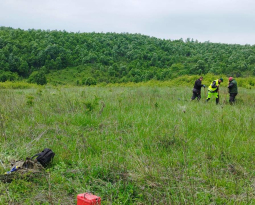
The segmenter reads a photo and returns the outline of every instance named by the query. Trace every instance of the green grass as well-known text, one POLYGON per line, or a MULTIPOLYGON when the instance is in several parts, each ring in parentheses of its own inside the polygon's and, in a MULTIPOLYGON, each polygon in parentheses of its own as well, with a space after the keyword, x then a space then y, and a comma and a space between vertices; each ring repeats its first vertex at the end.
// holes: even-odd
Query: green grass
POLYGON ((7 168, 0 165, 1 174, 9 169, 8 164, 13 160, 24 159, 41 151, 45 148, 51 148, 56 154, 53 165, 49 168, 43 177, 30 180, 18 179, 9 184, 0 183, 0 204, 75 204, 77 194, 88 191, 102 197, 102 204, 255 204, 254 147, 255 135, 254 120, 254 89, 240 88, 237 97, 237 104, 233 106, 228 104, 227 89, 221 88, 221 104, 216 107, 214 98, 206 104, 203 89, 201 102, 190 101, 192 88, 184 87, 171 88, 164 86, 120 87, 98 87, 54 88, 50 87, 12 90, 0 89, 0 137, 1 149, 0 158, 7 168))
MULTIPOLYGON (((51 71, 50 73, 46 75, 48 84, 56 86, 70 86, 82 85, 82 82, 89 77, 96 78, 96 77, 90 74, 90 68, 81 66, 76 67, 71 67, 66 69, 60 70, 51 71)), ((132 82, 108 84, 105 82, 111 82, 110 77, 100 76, 97 75, 100 80, 98 80, 97 85, 103 87, 107 85, 113 87, 126 86, 131 87, 131 86, 135 87, 140 86, 154 86, 165 87, 188 86, 190 87, 194 85, 194 82, 200 77, 197 75, 191 75, 177 76, 165 81, 156 80, 156 78, 149 81, 136 83, 132 82)), ((254 88, 255 84, 255 77, 238 77, 240 78, 235 78, 237 82, 239 87, 241 87, 249 89, 254 88)), ((223 83, 225 87, 228 83, 228 76, 222 75, 216 75, 209 73, 204 75, 203 74, 204 79, 202 84, 209 86, 212 81, 216 79, 223 77, 224 81, 223 83)), ((0 86, 1 89, 1 83, 0 86)))

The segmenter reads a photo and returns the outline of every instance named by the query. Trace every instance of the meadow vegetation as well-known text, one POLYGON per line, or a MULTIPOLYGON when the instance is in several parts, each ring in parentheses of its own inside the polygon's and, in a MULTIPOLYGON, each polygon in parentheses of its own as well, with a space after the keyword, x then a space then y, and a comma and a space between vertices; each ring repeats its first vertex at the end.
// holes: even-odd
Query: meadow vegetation
POLYGON ((10 183, 0 183, 0 204, 75 204, 77 193, 92 192, 102 198, 102 204, 255 204, 254 149, 254 125, 255 45, 232 45, 206 42, 202 43, 192 39, 166 40, 138 34, 120 33, 69 33, 65 31, 23 30, 4 27, 0 27, 0 141, 1 145, 0 162, 0 174, 10 170, 10 162, 32 156, 47 147, 52 149, 56 154, 53 164, 39 177, 18 178, 10 183), (220 89, 220 105, 216 106, 214 99, 205 104, 207 90, 202 88, 202 98, 200 102, 190 101, 193 84, 200 74, 204 76, 203 84, 208 86, 212 80, 223 77, 224 81, 220 89), (240 88, 236 104, 232 106, 228 104, 227 79, 230 75, 235 77, 240 88))
POLYGON ((146 84, 124 84, 93 87, 60 87, 46 86, 22 87, 18 89, 0 88, 0 137, 1 149, 0 158, 4 166, 0 165, 0 172, 8 171, 10 162, 14 160, 23 159, 41 151, 45 148, 51 148, 56 154, 53 163, 40 178, 24 179, 17 179, 11 183, 0 183, 0 204, 76 204, 76 194, 88 191, 101 197, 104 204, 255 204, 254 149, 254 118, 255 92, 251 84, 248 90, 244 87, 240 88, 236 104, 232 106, 228 104, 228 97, 226 84, 222 83, 220 105, 216 106, 214 99, 205 104, 206 91, 202 90, 202 98, 200 102, 194 101, 190 102, 192 86, 196 76, 183 78, 183 86, 179 87, 166 82, 157 82, 151 81, 146 84), (189 87, 185 86, 188 78, 190 78, 189 87))

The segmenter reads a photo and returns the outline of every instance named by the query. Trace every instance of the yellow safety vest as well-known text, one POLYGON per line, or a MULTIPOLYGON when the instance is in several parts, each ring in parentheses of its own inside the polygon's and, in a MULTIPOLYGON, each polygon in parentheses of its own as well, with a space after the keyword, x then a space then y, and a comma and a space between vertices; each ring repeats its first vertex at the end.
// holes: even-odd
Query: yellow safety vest
POLYGON ((219 83, 218 80, 219 79, 215 80, 212 82, 208 88, 208 91, 212 92, 216 92, 216 91, 218 88, 219 83), (218 86, 216 88, 212 88, 212 86, 214 81, 217 83, 214 85, 218 86))

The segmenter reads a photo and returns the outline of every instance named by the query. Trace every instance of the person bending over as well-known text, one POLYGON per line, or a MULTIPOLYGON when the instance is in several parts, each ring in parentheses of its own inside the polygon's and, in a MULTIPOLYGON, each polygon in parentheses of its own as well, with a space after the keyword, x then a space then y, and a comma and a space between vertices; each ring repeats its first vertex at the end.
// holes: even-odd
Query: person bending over
POLYGON ((221 82, 223 82, 223 79, 221 78, 213 81, 212 82, 208 88, 208 91, 207 102, 210 100, 211 96, 215 96, 216 100, 216 106, 219 102, 219 87, 221 82))
POLYGON ((200 78, 196 80, 194 86, 193 91, 193 95, 191 99, 191 100, 195 100, 193 99, 197 98, 198 102, 201 98, 201 87, 204 87, 205 89, 205 85, 202 84, 203 77, 201 76, 200 78))

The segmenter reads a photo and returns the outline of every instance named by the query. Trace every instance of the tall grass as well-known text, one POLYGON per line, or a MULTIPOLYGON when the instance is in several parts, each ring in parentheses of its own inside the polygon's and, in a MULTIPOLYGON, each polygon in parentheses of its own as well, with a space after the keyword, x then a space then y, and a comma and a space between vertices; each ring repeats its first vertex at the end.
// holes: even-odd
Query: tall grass
MULTIPOLYGON (((103 86, 117 87, 122 86, 129 87, 146 86, 169 87, 175 87, 182 86, 180 87, 187 86, 193 86, 195 81, 196 80, 201 76, 196 75, 192 75, 188 76, 189 75, 183 75, 185 76, 180 76, 176 78, 170 80, 164 81, 152 80, 145 82, 134 83, 134 82, 123 83, 107 84, 103 83, 98 85, 99 86, 103 86)), ((239 87, 241 87, 249 89, 254 88, 255 84, 255 78, 253 77, 247 77, 245 78, 235 78, 239 87)), ((223 78, 224 82, 223 83, 225 86, 228 85, 228 76, 217 75, 209 74, 203 75, 204 79, 202 83, 208 86, 210 85, 212 81, 216 79, 223 78)))
POLYGON ((38 89, 0 90, 0 134, 1 149, 0 158, 6 168, 0 165, 1 173, 9 169, 8 164, 13 160, 24 159, 37 153, 47 147, 52 149, 56 154, 53 165, 46 172, 43 177, 29 180, 18 179, 9 184, 0 184, 0 199, 0 204, 75 204, 77 194, 88 191, 100 196, 104 204, 229 204, 237 203, 244 204, 255 204, 254 187, 254 139, 254 89, 240 88, 236 104, 232 106, 228 104, 228 96, 226 88, 221 89, 221 103, 216 107, 214 99, 205 104, 205 94, 202 90, 202 98, 200 102, 190 100, 192 93, 189 87, 142 86, 140 87, 91 87, 77 88, 42 88, 38 89))

